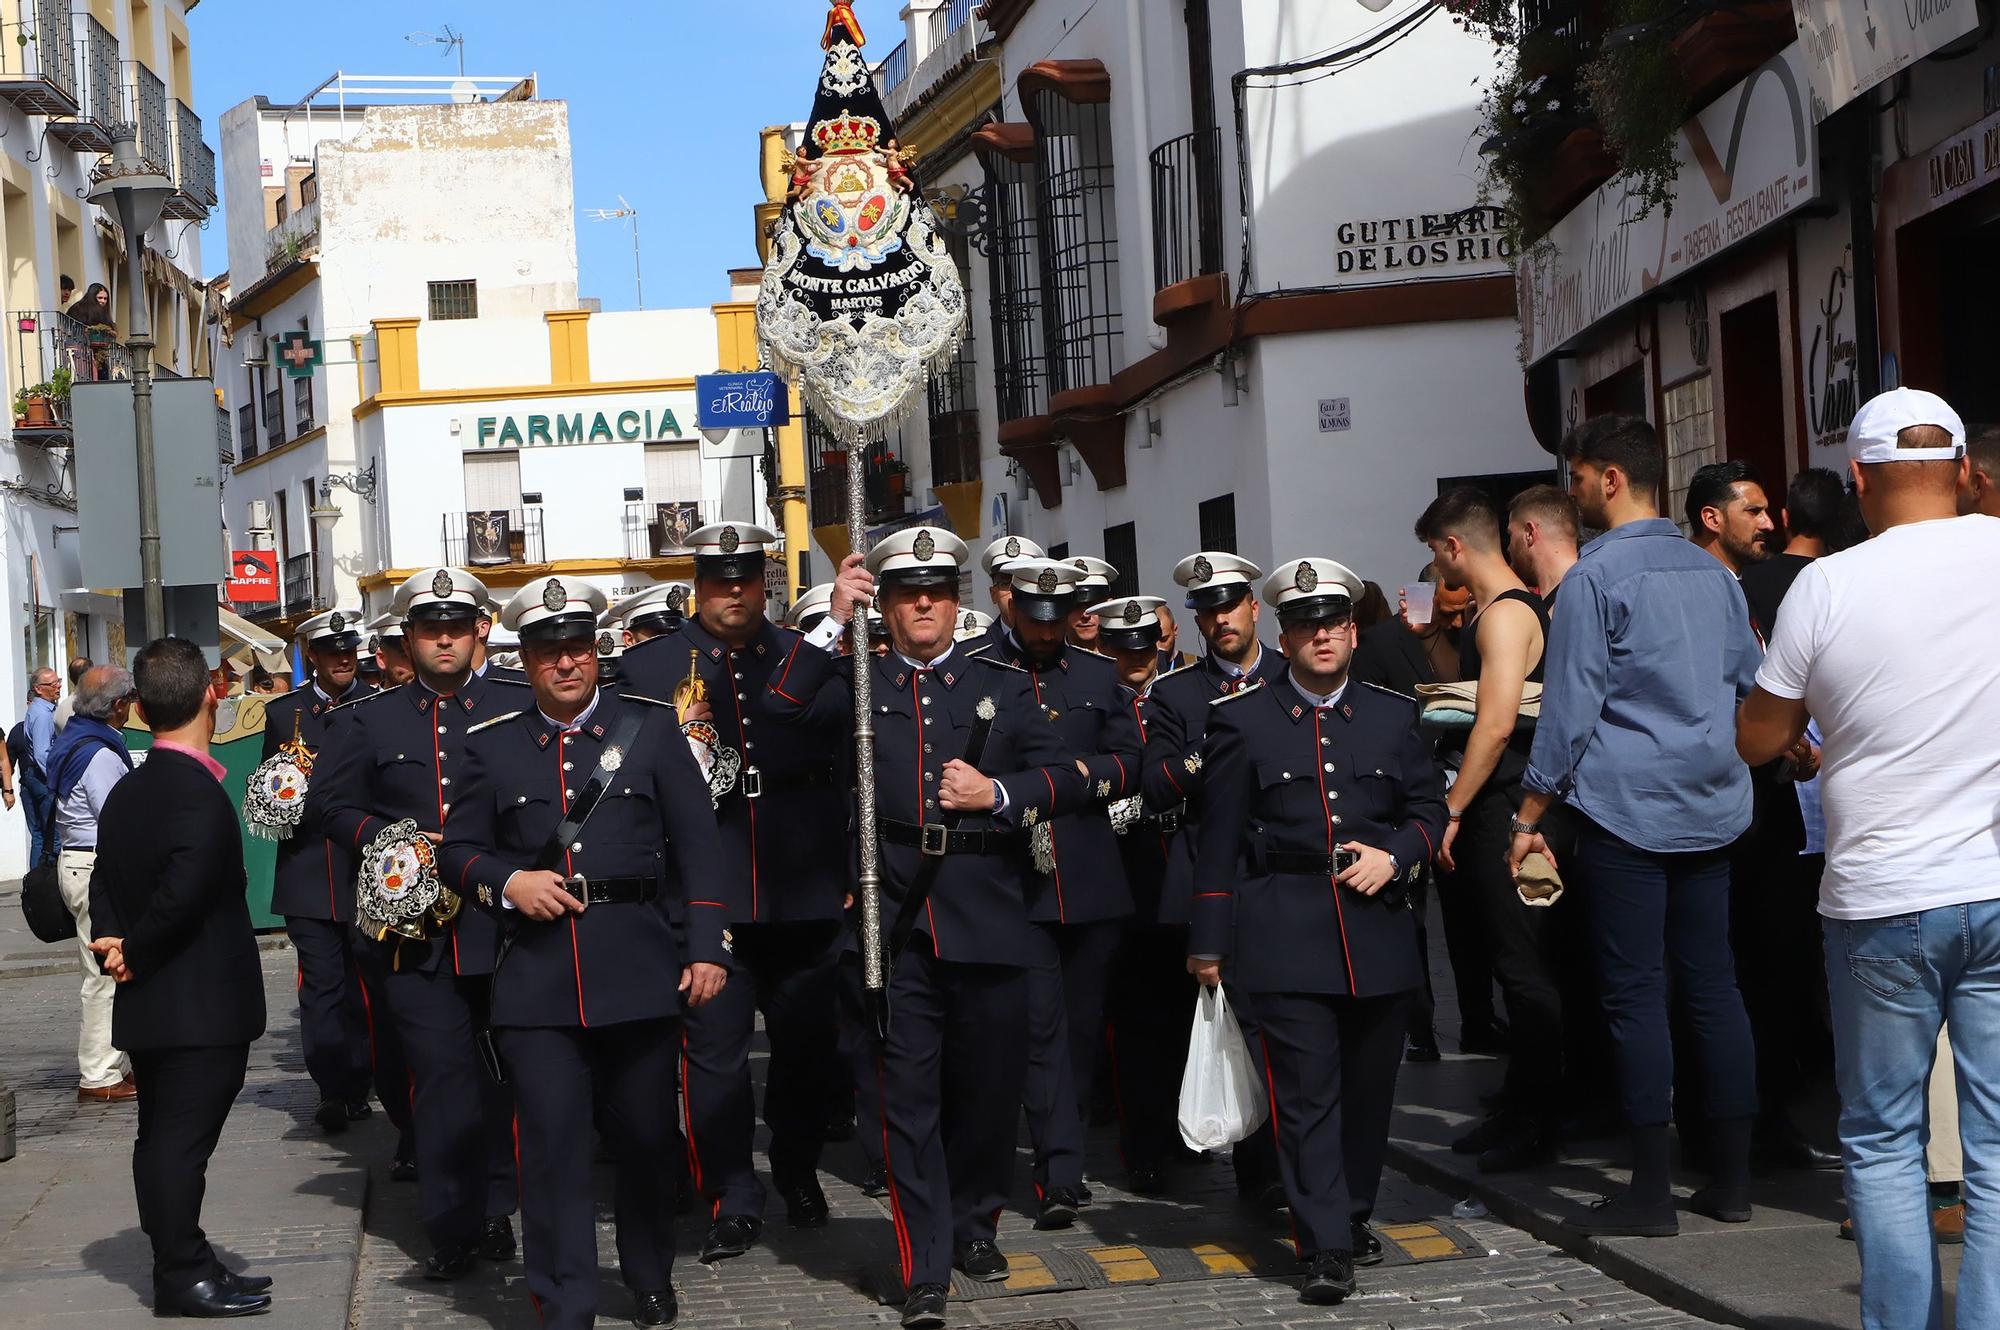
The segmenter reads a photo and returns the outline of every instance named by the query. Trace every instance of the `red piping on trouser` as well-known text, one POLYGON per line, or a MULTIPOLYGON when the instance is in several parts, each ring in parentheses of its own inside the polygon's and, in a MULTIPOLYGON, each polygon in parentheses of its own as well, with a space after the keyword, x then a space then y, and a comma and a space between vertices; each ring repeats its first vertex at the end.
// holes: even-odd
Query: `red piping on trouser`
MULTIPOLYGON (((1284 1152, 1275 1090, 1275 1080, 1271 1065, 1267 1039, 1260 1029, 1258 1037, 1266 1074, 1274 1152, 1280 1164, 1281 1175, 1284 1152)), ((1304 1260, 1304 1254, 1299 1240, 1296 1214, 1288 1204, 1287 1211, 1296 1256, 1304 1260)))
POLYGON ((909 1286, 913 1273, 913 1255, 900 1203, 900 1197, 890 1156, 886 1083, 883 1056, 878 1054, 876 1060, 878 1084, 878 1108, 881 1121, 884 1173, 888 1186, 893 1225, 897 1241, 900 1267, 906 1290, 909 1286))

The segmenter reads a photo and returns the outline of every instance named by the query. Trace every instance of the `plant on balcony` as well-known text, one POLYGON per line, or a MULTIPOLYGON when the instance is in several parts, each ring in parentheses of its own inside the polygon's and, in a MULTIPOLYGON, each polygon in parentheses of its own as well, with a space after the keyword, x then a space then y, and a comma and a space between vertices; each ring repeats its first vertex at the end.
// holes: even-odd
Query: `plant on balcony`
POLYGON ((1618 0, 1613 9, 1616 25, 1578 75, 1601 124, 1607 148, 1616 156, 1630 194, 1640 202, 1639 217, 1671 204, 1679 167, 1676 140, 1690 110, 1687 83, 1672 53, 1672 42, 1684 25, 1685 5, 1677 0, 1618 0))
POLYGON ((52 383, 44 382, 26 386, 18 390, 15 396, 15 424, 31 428, 48 427, 55 423, 53 404, 55 400, 55 391, 52 383))

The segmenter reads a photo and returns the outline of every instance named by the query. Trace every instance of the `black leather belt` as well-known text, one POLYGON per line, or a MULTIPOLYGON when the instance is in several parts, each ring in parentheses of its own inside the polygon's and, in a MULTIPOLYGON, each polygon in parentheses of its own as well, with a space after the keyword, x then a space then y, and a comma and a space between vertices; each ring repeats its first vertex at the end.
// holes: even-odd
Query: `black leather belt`
POLYGON ((1151 830, 1157 830, 1160 834, 1171 835, 1176 833, 1182 825, 1185 804, 1163 811, 1156 815, 1143 816, 1137 819, 1137 826, 1151 830))
POLYGON ((942 822, 920 825, 885 819, 877 825, 881 839, 887 843, 918 848, 928 855, 999 853, 1006 842, 998 832, 948 829, 942 822))
POLYGON ((754 799, 774 793, 834 788, 836 783, 833 771, 829 768, 808 769, 774 773, 762 771, 753 766, 745 769, 742 773, 739 785, 746 797, 754 799))
POLYGON ((1265 870, 1274 873, 1296 873, 1331 876, 1336 874, 1358 860, 1358 856, 1350 851, 1337 851, 1331 854, 1275 850, 1261 850, 1253 854, 1253 862, 1265 870))
POLYGON ((589 878, 582 874, 574 874, 565 880, 564 886, 574 898, 589 905, 621 903, 650 903, 658 897, 658 878, 651 876, 634 876, 589 878))

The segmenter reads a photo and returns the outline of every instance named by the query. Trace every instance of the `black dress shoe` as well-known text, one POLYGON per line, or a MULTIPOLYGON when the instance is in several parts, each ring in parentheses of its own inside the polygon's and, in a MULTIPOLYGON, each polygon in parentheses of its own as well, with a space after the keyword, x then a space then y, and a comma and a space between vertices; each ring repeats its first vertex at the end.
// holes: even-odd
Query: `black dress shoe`
POLYGON ((1154 1195, 1162 1193, 1165 1189, 1163 1170, 1159 1165, 1136 1165, 1128 1169, 1127 1180, 1127 1189, 1134 1194, 1143 1195, 1154 1195))
POLYGON ((1356 1222, 1351 1225, 1352 1255, 1352 1264, 1357 1267, 1366 1267, 1380 1264, 1383 1258, 1382 1243, 1365 1222, 1356 1222))
POLYGON ((873 1198, 885 1197, 889 1192, 889 1185, 886 1168, 878 1167, 869 1172, 859 1186, 864 1195, 873 1198))
POLYGON ((838 1143, 852 1140, 856 1131, 856 1122, 853 1114, 844 1117, 838 1116, 830 1117, 824 1128, 822 1138, 826 1143, 838 1143))
POLYGON ((1748 1185, 1733 1187, 1712 1185, 1693 1192, 1689 1202, 1689 1211, 1726 1223, 1748 1223, 1754 1214, 1748 1185))
POLYGON ((512 1260, 516 1253, 516 1240, 509 1218, 504 1216, 486 1219, 477 1246, 479 1256, 489 1261, 504 1262, 512 1260))
POLYGON ((1054 1187, 1046 1190, 1041 1199, 1039 1212, 1034 1224, 1035 1229, 1044 1231, 1068 1228, 1075 1222, 1082 1203, 1075 1190, 1065 1187, 1054 1187))
POLYGON ((663 1292, 642 1293, 636 1294, 637 1306, 636 1323, 641 1326, 671 1327, 677 1323, 679 1312, 676 1296, 671 1289, 663 1292))
POLYGON ((354 1101, 350 1101, 344 1105, 345 1115, 349 1122, 365 1120, 372 1116, 373 1108, 365 1099, 354 1101))
POLYGON ((1507 1114, 1491 1114, 1450 1142, 1450 1149, 1457 1154, 1478 1154, 1521 1133, 1524 1125, 1507 1114))
POLYGON ((1009 1274, 1009 1261, 992 1240, 976 1240, 957 1250, 953 1264, 968 1277, 978 1282, 994 1283, 1006 1281, 1009 1274))
POLYGON ((1265 1185, 1258 1194, 1256 1201, 1258 1208, 1273 1210, 1284 1210, 1289 1208, 1289 1199, 1282 1182, 1275 1181, 1265 1185))
POLYGON ((1406 1046, 1405 1061, 1412 1063, 1436 1063, 1441 1061, 1441 1052, 1434 1038, 1424 1041, 1411 1040, 1406 1046))
POLYGON ((1504 1054, 1508 1051, 1507 1037, 1503 1030, 1495 1027, 1463 1031, 1459 1043, 1461 1052, 1470 1055, 1496 1056, 1504 1054))
POLYGON ((155 1289, 154 1315, 205 1318, 240 1317, 264 1313, 270 1309, 272 1299, 268 1293, 240 1291, 212 1277, 178 1292, 155 1289))
POLYGON ((337 1099, 323 1099, 314 1114, 315 1121, 324 1133, 329 1135, 342 1133, 348 1129, 349 1119, 346 1104, 337 1099))
POLYGON ((744 1255, 761 1233, 761 1219, 740 1215, 724 1215, 716 1219, 710 1227, 698 1259, 705 1264, 744 1255))
POLYGON ((418 1176, 417 1164, 414 1158, 400 1157, 392 1161, 388 1171, 390 1181, 402 1183, 414 1183, 418 1176))
POLYGON ((1564 1218, 1561 1226, 1573 1232, 1596 1237, 1622 1236, 1673 1237, 1679 1234, 1678 1217, 1671 1200, 1659 1204, 1639 1201, 1627 1189, 1594 1204, 1583 1215, 1564 1218))
POLYGON ((940 1284, 919 1284, 909 1290, 901 1317, 901 1324, 904 1330, 940 1330, 946 1323, 947 1287, 940 1284))
POLYGON ((1525 1130, 1508 1139, 1497 1142, 1479 1154, 1475 1165, 1480 1173, 1489 1174, 1512 1172, 1555 1164, 1560 1156, 1556 1139, 1540 1130, 1525 1130))
POLYGON ((1317 1305, 1336 1305, 1355 1292, 1356 1284, 1353 1273, 1353 1261, 1349 1254, 1340 1252, 1322 1252, 1310 1258, 1308 1275, 1301 1289, 1300 1302, 1317 1305))
POLYGON ((1840 1171, 1843 1165, 1841 1156, 1836 1152, 1824 1150, 1794 1131, 1760 1136, 1753 1145, 1754 1157, 1762 1167, 1827 1172, 1840 1171))
POLYGON ((475 1267, 478 1253, 478 1243, 465 1243, 441 1248, 426 1259, 424 1266, 424 1279, 443 1282, 460 1279, 472 1272, 475 1267))
POLYGON ((214 1277, 216 1281, 238 1292, 253 1293, 264 1293, 272 1287, 273 1279, 268 1276, 260 1276, 237 1273, 218 1266, 214 1277))
POLYGON ((788 1223, 795 1228, 820 1228, 828 1224, 829 1206, 823 1190, 815 1179, 779 1189, 785 1201, 788 1223))

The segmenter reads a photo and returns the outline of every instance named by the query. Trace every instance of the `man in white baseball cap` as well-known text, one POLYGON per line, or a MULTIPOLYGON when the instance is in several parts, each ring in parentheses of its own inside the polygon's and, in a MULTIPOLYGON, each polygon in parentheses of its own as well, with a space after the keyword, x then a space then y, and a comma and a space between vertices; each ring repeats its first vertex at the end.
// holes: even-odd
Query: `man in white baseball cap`
MULTIPOLYGON (((1789 590, 1752 690, 1737 714, 1737 752, 1752 767, 1774 759, 1796 745, 1810 717, 1823 736, 1820 786, 1826 825, 1826 864, 1819 891, 1836 1051, 1847 1196, 1861 1253, 1861 1319, 1877 1326, 1935 1325, 1942 1296, 1929 1225, 1924 1153, 1926 1082, 1946 1012, 1960 1085, 1960 1131, 1968 1180, 1992 1171, 1991 1143, 2000 1137, 1992 1089, 2000 1080, 2000 1049, 1976 1034, 2000 1017, 2000 777, 1992 736, 2000 729, 2000 702, 1992 651, 2000 604, 2000 518, 1957 512, 1970 473, 1962 421, 1949 405, 1929 392, 1898 388, 1863 403, 1848 431, 1850 470, 1871 539, 1808 563, 1789 590)), ((1958 1282, 1957 1317, 1961 1325, 2000 1324, 2000 1287, 1988 1272, 1958 1282)), ((2000 1216, 1966 1206, 1967 1270, 1992 1249, 2000 1216)))

